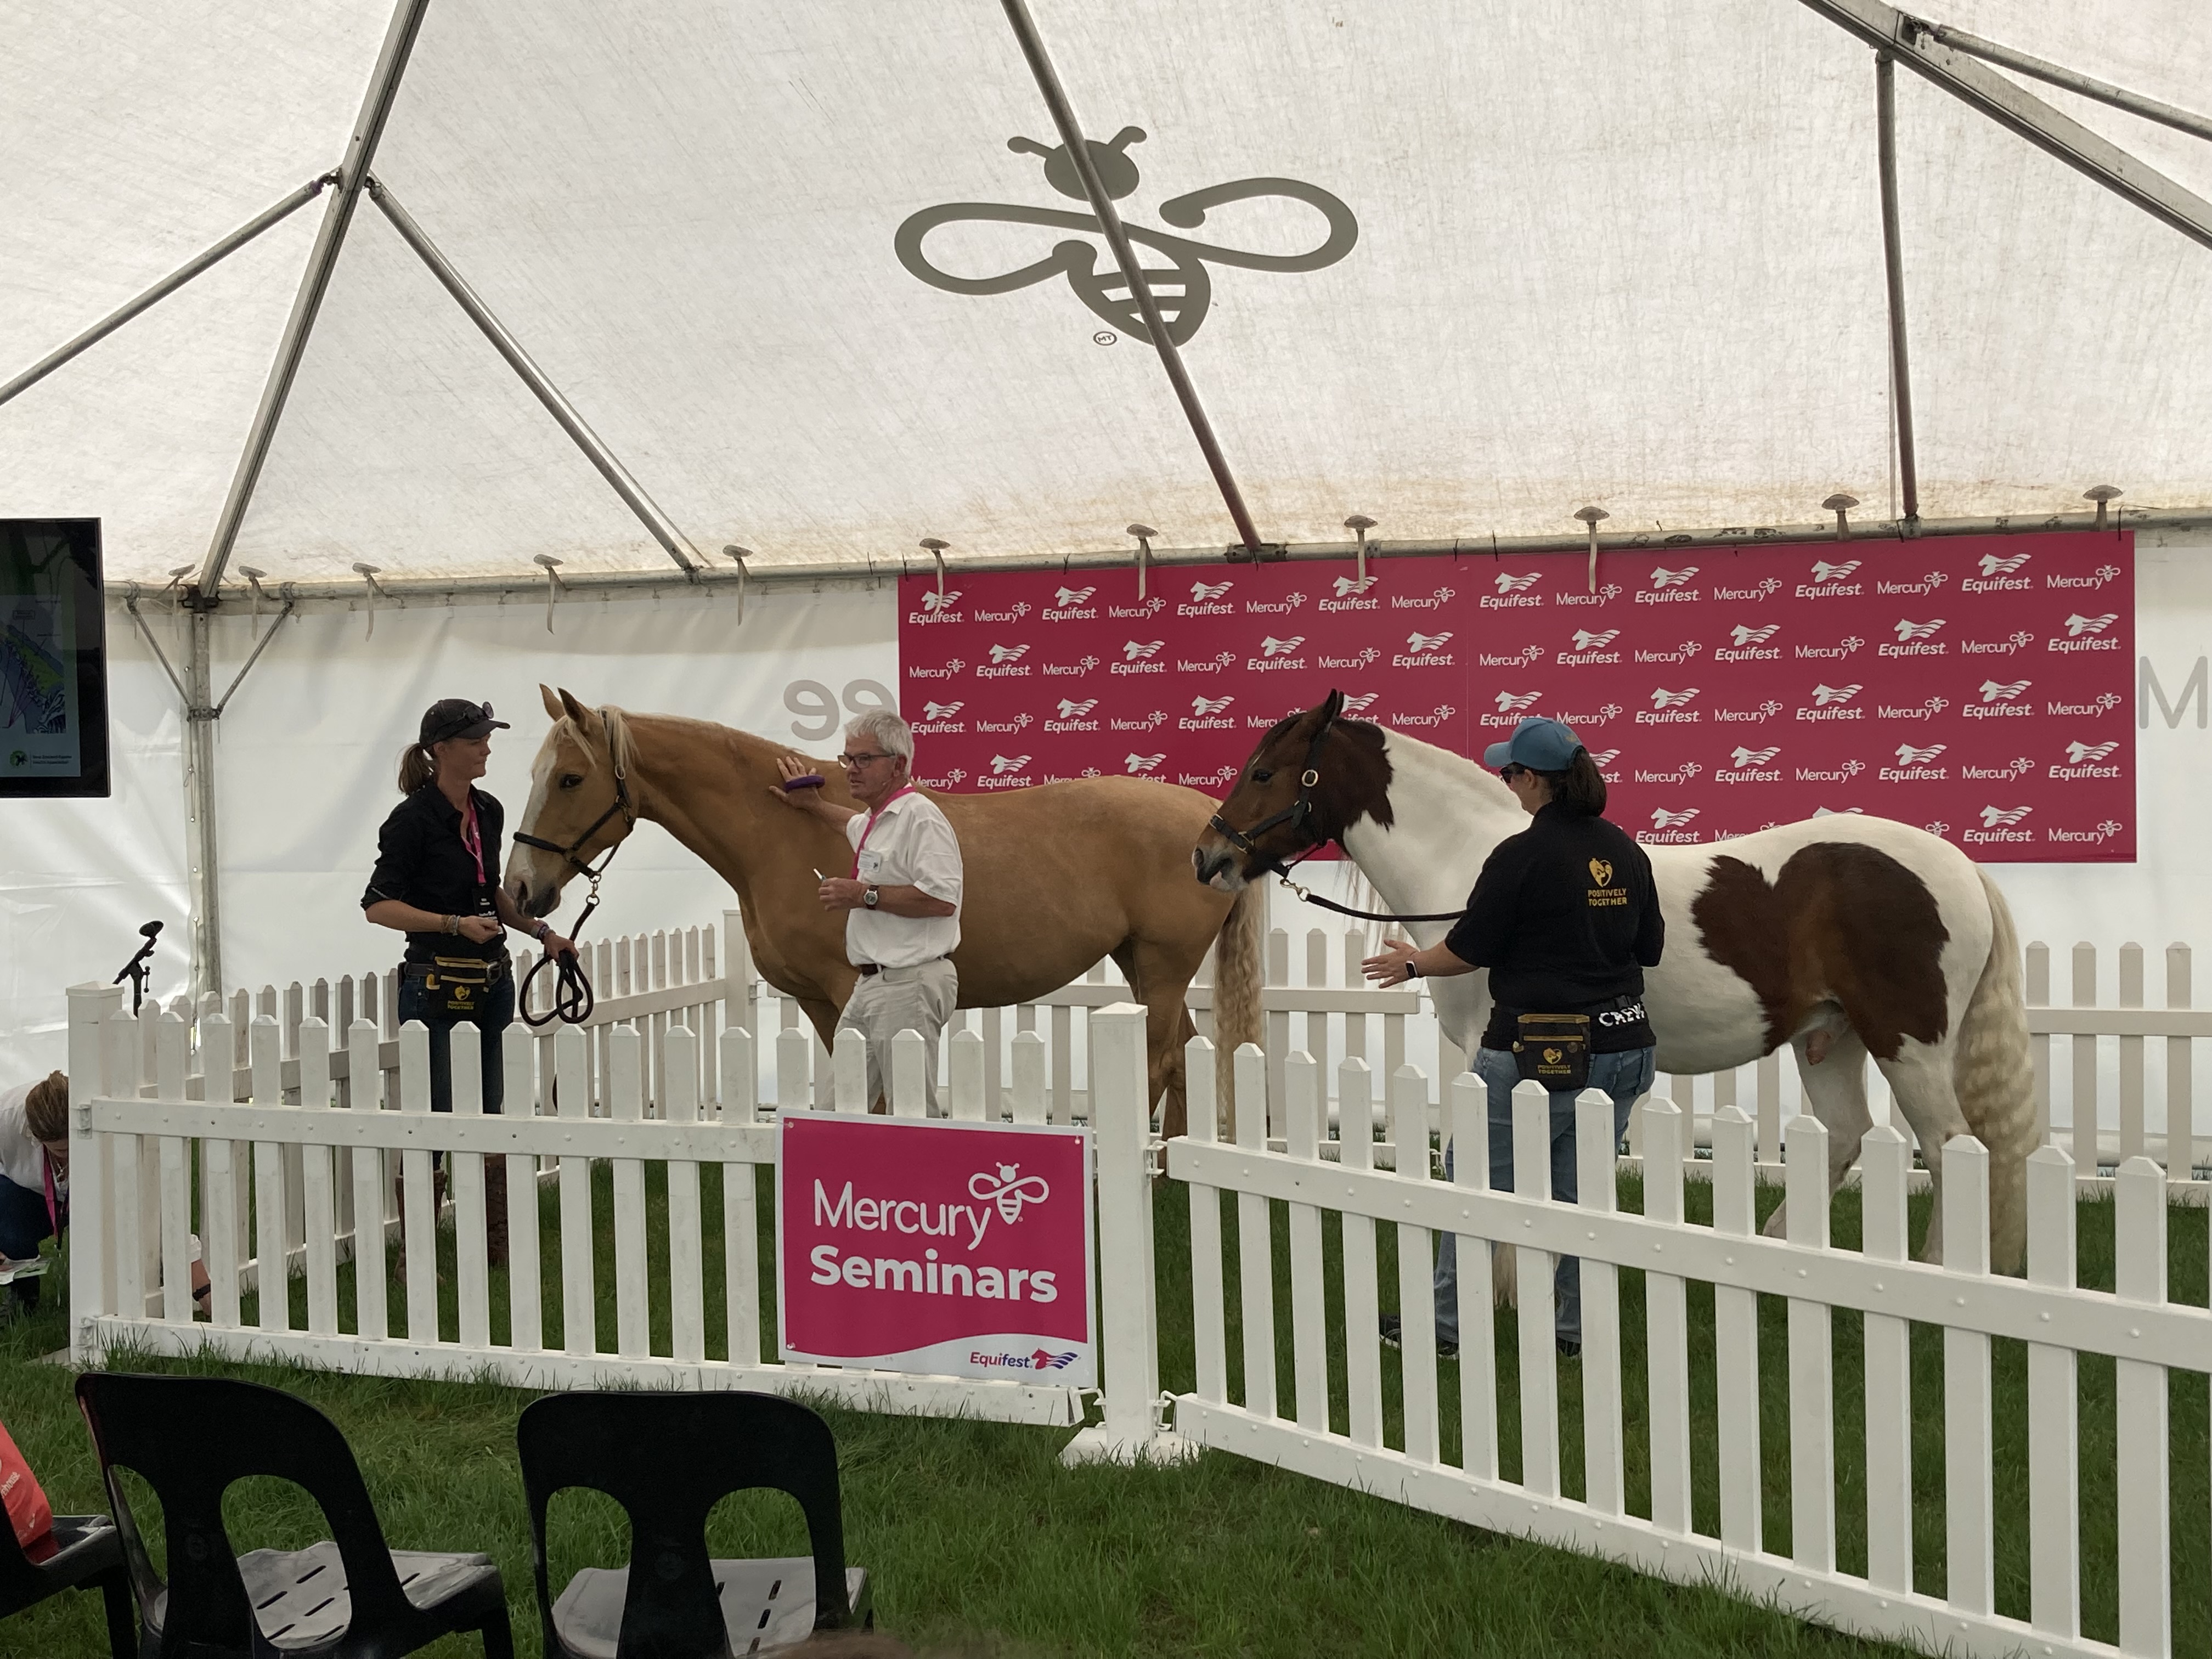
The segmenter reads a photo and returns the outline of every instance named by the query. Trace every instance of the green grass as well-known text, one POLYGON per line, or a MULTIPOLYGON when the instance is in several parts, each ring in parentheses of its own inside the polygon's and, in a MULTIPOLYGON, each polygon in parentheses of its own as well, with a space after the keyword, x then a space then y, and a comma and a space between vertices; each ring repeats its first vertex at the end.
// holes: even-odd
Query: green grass
MULTIPOLYGON (((1219 1453, 1179 1469, 1061 1468, 1056 1457, 1070 1431, 874 1416, 826 1408, 840 1446, 849 1557, 872 1571, 879 1626, 935 1651, 1046 1655, 1892 1654, 1710 1589, 1668 1586, 1627 1570, 1466 1527, 1219 1453)), ((351 1440, 395 1547, 489 1549, 506 1576, 520 1653, 538 1652, 527 1526, 512 1434, 527 1393, 482 1384, 388 1380, 213 1361, 138 1361, 137 1367, 250 1376, 298 1392, 330 1414, 351 1440)), ((63 1368, 31 1363, 65 1342, 65 1276, 54 1275, 41 1316, 0 1335, 0 1413, 64 1511, 100 1507, 96 1467, 63 1368)), ((2207 1396, 2203 1376, 2177 1376, 2172 1401, 2176 1651, 2207 1654, 2207 1396)), ((2110 1640, 2114 1632, 2112 1365, 2087 1360, 2081 1366, 2085 1630, 2110 1640)), ((2017 1344, 1996 1343, 1998 1609, 2026 1614, 2024 1358, 2017 1344)), ((1941 1336, 1915 1330, 1916 1566, 1921 1589, 1942 1593, 1941 1336)), ((1857 1319, 1835 1317, 1839 1557, 1846 1571, 1864 1570, 1864 1465, 1857 1319)), ((1186 1389, 1193 1380, 1186 1191, 1164 1185, 1156 1198, 1164 1386, 1186 1389)), ((1787 1549, 1789 1476, 1783 1310, 1762 1306, 1764 1509, 1768 1547, 1787 1549)), ((0 1626, 0 1656, 94 1656, 106 1651, 96 1601, 70 1595, 0 1626)), ((1696 1525, 1717 1532, 1711 1290, 1690 1291, 1696 1525)), ((726 1500, 710 1529, 716 1554, 802 1553, 805 1529, 788 1500, 759 1493, 726 1500)), ((1621 1273, 1629 1507, 1649 1506, 1641 1274, 1621 1273)), ((303 1493, 259 1482, 230 1501, 238 1547, 297 1547, 325 1531, 303 1493)), ((555 1508, 554 1575, 623 1559, 624 1524, 610 1502, 572 1494, 555 1508)), ((2205 1212, 2175 1210, 2171 1231, 2175 1298, 2205 1301, 2205 1212)), ((1516 1322, 1498 1321, 1502 1464, 1518 1474, 1516 1322)), ((1274 1251, 1280 1409, 1292 1410, 1287 1225, 1277 1206, 1274 1251)), ((2091 1202, 2081 1209, 2082 1283, 2111 1285, 2112 1206, 2091 1202)), ((665 1188, 648 1180, 655 1351, 667 1349, 665 1188)), ((1344 1425, 1339 1232, 1324 1224, 1334 1425, 1344 1425)), ((708 1349, 721 1353, 718 1176, 706 1176, 708 1349)), ((1561 1365, 1562 1474, 1568 1492, 1581 1492, 1579 1369, 1561 1365)), ((546 1343, 560 1343, 556 1193, 542 1194, 546 1343)), ((1225 1209, 1231 1399, 1241 1389, 1233 1212, 1225 1209)), ((1440 1409, 1447 1462, 1456 1459, 1457 1366, 1445 1364, 1440 1409)), ((604 1168, 594 1181, 600 1261, 612 1261, 611 1197, 604 1168)), ((1385 1352, 1386 1439, 1400 1444, 1398 1355, 1385 1352)), ((1395 1231, 1378 1227, 1382 1308, 1395 1306, 1395 1231)), ((1856 1244, 1857 1201, 1846 1193, 1834 1207, 1835 1242, 1856 1244)), ((613 1343, 614 1298, 602 1274, 597 1321, 602 1344, 613 1343)), ((441 1282, 441 1328, 455 1330, 449 1237, 441 1282)), ((505 1330, 505 1275, 494 1275, 494 1336, 505 1330)), ((404 1330, 404 1288, 391 1280, 392 1328, 404 1330)), ((341 1319, 352 1320, 351 1267, 342 1271, 341 1319)), ((1709 1214, 1708 1189, 1691 1187, 1692 1218, 1709 1214)), ((763 1352, 774 1353, 773 1306, 763 1308, 763 1352)), ((762 1260, 773 1260, 763 1182, 762 1260)), ((293 1283, 295 1323, 305 1326, 304 1287, 293 1283)), ((473 1653, 473 1643, 453 1640, 432 1653, 473 1653)), ((1639 1207, 1640 1189, 1624 1182, 1623 1206, 1639 1207)))

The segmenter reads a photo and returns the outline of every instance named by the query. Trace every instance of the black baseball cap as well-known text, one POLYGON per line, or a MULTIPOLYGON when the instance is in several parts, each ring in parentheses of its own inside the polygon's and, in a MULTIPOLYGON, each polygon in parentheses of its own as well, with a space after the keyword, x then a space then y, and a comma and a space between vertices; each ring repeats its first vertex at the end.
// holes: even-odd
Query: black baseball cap
POLYGON ((493 708, 488 702, 480 705, 465 699, 444 699, 433 705, 422 716, 417 741, 424 747, 454 738, 477 738, 487 737, 494 729, 509 729, 509 723, 493 719, 493 708))

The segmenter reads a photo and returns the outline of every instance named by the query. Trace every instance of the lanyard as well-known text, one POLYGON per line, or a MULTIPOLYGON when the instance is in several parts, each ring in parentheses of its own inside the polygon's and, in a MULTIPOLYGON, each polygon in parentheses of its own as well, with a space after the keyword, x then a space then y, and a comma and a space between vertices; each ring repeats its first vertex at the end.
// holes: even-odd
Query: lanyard
POLYGON ((860 853, 866 850, 869 836, 881 814, 901 797, 916 793, 912 786, 906 786, 896 792, 878 808, 870 813, 855 851, 855 879, 858 875, 858 860, 860 853))
POLYGON ((42 1157, 45 1194, 53 1236, 58 1246, 62 1231, 59 1206, 51 1154, 42 1157))
POLYGON ((482 837, 472 796, 462 817, 461 837, 465 848, 470 851, 474 860, 479 888, 484 885, 486 881, 482 837))

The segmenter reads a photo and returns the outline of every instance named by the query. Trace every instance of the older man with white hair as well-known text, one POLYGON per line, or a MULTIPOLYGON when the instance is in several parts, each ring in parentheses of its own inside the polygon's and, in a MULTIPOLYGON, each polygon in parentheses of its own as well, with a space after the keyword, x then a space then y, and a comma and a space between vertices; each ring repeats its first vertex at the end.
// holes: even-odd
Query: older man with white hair
POLYGON ((845 729, 846 752, 839 756, 850 791, 866 810, 856 811, 825 800, 807 763, 794 755, 780 758, 786 801, 842 830, 854 853, 851 875, 822 873, 819 896, 825 910, 846 912, 847 957, 861 975, 839 1018, 839 1026, 860 1030, 866 1042, 866 1091, 872 1110, 887 1097, 893 1039, 901 1030, 916 1030, 927 1044, 927 1096, 933 1111, 938 1103, 935 1080, 940 1034, 957 1002, 958 980, 950 956, 958 945, 964 868, 956 835, 939 807, 913 787, 913 738, 907 722, 892 710, 875 710, 854 719, 845 729))

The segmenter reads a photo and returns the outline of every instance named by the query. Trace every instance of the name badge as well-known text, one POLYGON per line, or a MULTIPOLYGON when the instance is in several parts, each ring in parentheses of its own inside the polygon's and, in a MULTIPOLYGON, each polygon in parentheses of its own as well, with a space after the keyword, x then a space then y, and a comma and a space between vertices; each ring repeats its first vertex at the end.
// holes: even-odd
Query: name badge
POLYGON ((857 855, 856 866, 858 878, 871 882, 881 875, 883 866, 883 854, 876 849, 863 849, 857 855))

